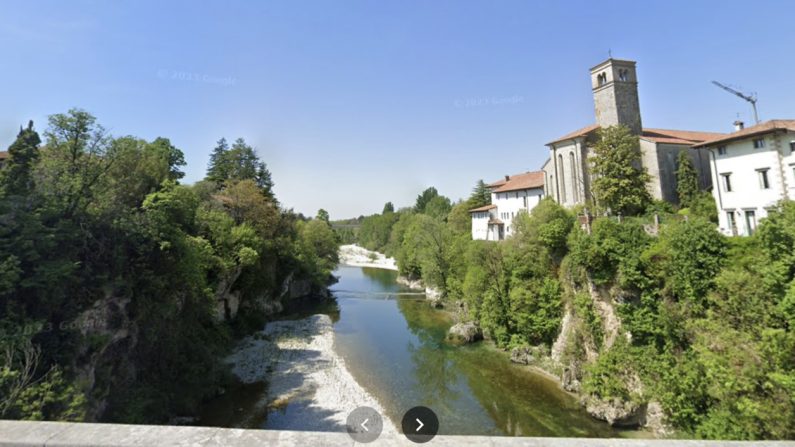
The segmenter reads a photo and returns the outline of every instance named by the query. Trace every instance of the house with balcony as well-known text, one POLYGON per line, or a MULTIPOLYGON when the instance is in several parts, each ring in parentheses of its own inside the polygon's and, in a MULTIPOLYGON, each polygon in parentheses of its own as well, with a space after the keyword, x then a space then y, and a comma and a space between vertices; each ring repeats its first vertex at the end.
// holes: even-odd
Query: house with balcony
POLYGON ((735 122, 735 132, 694 145, 695 148, 709 155, 713 188, 712 193, 718 209, 720 231, 727 235, 752 235, 756 229, 759 220, 767 216, 769 210, 775 207, 779 201, 795 199, 795 120, 771 120, 747 128, 740 122, 735 122))
POLYGON ((545 175, 543 171, 536 171, 512 175, 507 175, 502 179, 488 185, 491 191, 491 204, 470 210, 472 222, 472 238, 482 240, 503 240, 514 233, 513 221, 520 212, 530 212, 545 196, 544 187, 545 175))

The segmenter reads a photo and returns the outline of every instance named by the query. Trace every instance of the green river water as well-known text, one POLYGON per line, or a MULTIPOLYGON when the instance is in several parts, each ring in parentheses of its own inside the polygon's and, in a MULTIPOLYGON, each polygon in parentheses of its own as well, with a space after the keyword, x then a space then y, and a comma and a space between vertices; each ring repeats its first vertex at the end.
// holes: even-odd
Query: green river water
MULTIPOLYGON (((507 355, 484 343, 454 347, 444 341, 446 332, 453 323, 448 313, 431 308, 421 295, 398 284, 396 272, 380 269, 342 266, 335 273, 341 280, 331 288, 337 304, 322 311, 332 315, 335 334, 335 347, 357 381, 381 403, 390 419, 398 426, 404 412, 413 406, 422 405, 432 408, 440 419, 440 434, 475 435, 598 437, 635 436, 638 432, 620 432, 588 415, 573 396, 563 391, 555 381, 526 367, 511 363, 507 355)), ((214 425, 240 426, 242 418, 265 390, 262 384, 233 390, 220 402, 213 405, 214 425), (218 413, 227 414, 225 418, 217 418, 218 413)), ((252 419, 242 425, 277 429, 290 412, 274 411, 252 419)))

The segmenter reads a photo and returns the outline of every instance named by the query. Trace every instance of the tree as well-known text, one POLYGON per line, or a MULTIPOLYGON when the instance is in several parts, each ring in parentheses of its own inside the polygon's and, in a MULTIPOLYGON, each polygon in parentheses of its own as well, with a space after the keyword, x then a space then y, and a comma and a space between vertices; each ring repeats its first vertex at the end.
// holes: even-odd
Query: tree
POLYGON ((265 163, 260 160, 254 149, 241 138, 236 139, 230 149, 227 145, 226 140, 222 138, 217 144, 211 155, 206 178, 220 185, 230 181, 253 180, 267 198, 274 199, 274 195, 272 189, 274 185, 271 175, 265 163))
POLYGON ((226 160, 229 147, 225 138, 221 138, 217 143, 210 156, 206 177, 207 180, 220 183, 226 180, 229 176, 228 164, 226 160))
POLYGON ((169 168, 169 178, 172 180, 178 180, 184 177, 185 173, 180 170, 186 163, 183 152, 171 144, 171 141, 167 138, 159 137, 149 144, 152 151, 156 151, 163 159, 165 159, 169 168))
POLYGON ((394 206, 392 202, 387 202, 384 206, 382 212, 382 214, 391 213, 395 211, 394 206))
POLYGON ((625 215, 633 215, 642 212, 652 200, 646 186, 650 178, 641 162, 641 152, 638 137, 632 134, 627 127, 619 125, 602 128, 599 132, 599 137, 593 149, 594 155, 590 158, 593 176, 592 189, 598 205, 604 209, 608 209, 615 213, 621 213, 625 215))
POLYGON ((683 208, 689 208, 698 196, 699 192, 699 188, 698 175, 694 167, 687 149, 679 152, 677 163, 678 167, 676 172, 677 190, 680 206, 683 208))
POLYGON ((423 213, 428 203, 435 197, 439 196, 437 189, 434 187, 430 187, 425 190, 417 197, 414 208, 414 211, 418 213, 423 213))
POLYGON ((477 182, 468 200, 469 208, 476 208, 487 205, 491 204, 491 191, 482 179, 477 182))
POLYGON ((315 218, 326 223, 330 225, 330 218, 329 214, 326 210, 321 208, 322 209, 319 209, 315 218))
POLYGON ((436 219, 445 220, 452 208, 452 205, 450 199, 444 196, 435 196, 426 204, 423 213, 436 219))
POLYGON ((8 149, 9 157, 0 177, 0 183, 4 186, 6 193, 17 194, 24 193, 32 188, 32 179, 31 174, 33 166, 39 156, 39 145, 41 142, 39 135, 33 128, 33 122, 29 121, 27 128, 20 128, 20 131, 16 139, 8 149))
POLYGON ((454 205, 448 214, 447 219, 448 224, 455 233, 465 234, 471 239, 471 232, 472 220, 470 212, 469 214, 470 205, 468 201, 461 201, 454 205))
POLYGON ((68 219, 85 214, 89 207, 95 204, 98 193, 103 190, 102 183, 116 160, 112 144, 113 140, 101 125, 97 124, 95 117, 86 111, 78 109, 71 109, 65 114, 57 114, 49 116, 49 126, 45 134, 47 141, 46 148, 40 152, 41 162, 36 165, 37 192, 48 199, 68 219))

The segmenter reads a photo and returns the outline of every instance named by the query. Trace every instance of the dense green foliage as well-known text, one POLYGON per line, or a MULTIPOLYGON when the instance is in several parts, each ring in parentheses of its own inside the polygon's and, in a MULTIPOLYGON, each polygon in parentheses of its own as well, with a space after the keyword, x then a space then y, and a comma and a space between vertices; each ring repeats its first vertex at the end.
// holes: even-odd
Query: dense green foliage
MULTIPOLYGON (((695 193, 690 199, 687 218, 665 219, 657 236, 649 235, 641 219, 598 218, 587 232, 575 225, 574 215, 548 199, 514 219, 515 234, 503 242, 473 241, 464 220, 471 201, 457 203, 446 216, 411 209, 365 218, 368 248, 380 250, 396 258, 401 273, 439 290, 448 303, 461 303, 467 318, 476 321, 499 348, 539 345, 547 353, 560 333, 563 314, 570 312, 571 332, 563 351, 563 366, 574 370, 587 398, 624 401, 637 405, 655 401, 662 406, 668 424, 687 437, 751 439, 795 438, 795 303, 795 202, 784 202, 761 223, 752 238, 725 238, 713 225, 714 203, 707 193, 695 193), (608 325, 610 318, 619 320, 617 326, 608 325), (605 308, 613 309, 614 317, 607 316, 605 308)), ((655 212, 668 215, 675 210, 668 204, 649 202, 641 191, 633 201, 614 204, 614 210, 655 212)), ((606 140, 623 152, 631 149, 626 133, 616 129, 606 140)), ((417 199, 426 205, 439 196, 430 189, 417 199)))
POLYGON ((684 150, 679 153, 677 161, 676 179, 677 185, 677 193, 679 201, 679 205, 684 208, 690 207, 693 203, 699 193, 699 189, 698 175, 693 164, 690 156, 687 150, 684 150))
POLYGON ((589 158, 591 165, 592 179, 592 189, 598 206, 602 209, 625 215, 634 215, 643 212, 652 200, 646 186, 650 177, 641 163, 641 152, 639 140, 625 125, 600 128, 597 142, 593 145, 593 156, 589 158))
POLYGON ((164 138, 147 141, 129 136, 113 138, 86 111, 72 110, 50 117, 43 147, 32 125, 22 130, 10 149, 10 158, 0 174, 0 403, 0 417, 57 420, 98 419, 129 422, 163 422, 175 415, 193 414, 201 399, 216 392, 225 374, 220 358, 232 336, 265 319, 265 309, 278 300, 287 278, 309 279, 317 287, 324 286, 337 261, 337 239, 324 219, 303 222, 293 212, 280 209, 272 194, 270 174, 254 152, 241 138, 229 149, 223 139, 213 153, 207 180, 190 187, 179 184, 185 162, 181 151, 164 138), (237 298, 240 306, 235 319, 226 299, 237 298))
POLYGON ((471 208, 476 208, 487 205, 491 204, 491 191, 482 179, 478 181, 471 194, 468 200, 468 206, 471 208))

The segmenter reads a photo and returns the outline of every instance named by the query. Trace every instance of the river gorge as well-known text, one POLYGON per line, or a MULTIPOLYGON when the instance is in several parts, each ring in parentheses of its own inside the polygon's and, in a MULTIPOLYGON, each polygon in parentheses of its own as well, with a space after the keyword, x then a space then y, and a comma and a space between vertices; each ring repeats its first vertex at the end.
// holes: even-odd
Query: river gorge
MULTIPOLYGON (((386 431, 394 430, 406 410, 417 405, 428 406, 436 412, 441 422, 440 434, 471 435, 610 437, 627 435, 589 416, 573 396, 562 390, 556 381, 529 368, 511 363, 508 356, 484 342, 462 346, 451 345, 444 341, 447 331, 454 322, 448 312, 431 308, 423 293, 397 283, 397 272, 387 269, 341 265, 335 273, 340 280, 330 288, 334 299, 315 309, 290 316, 290 321, 269 323, 272 332, 261 335, 260 339, 274 339, 273 329, 285 324, 307 336, 307 327, 316 328, 321 318, 331 322, 329 340, 333 340, 333 348, 318 348, 314 337, 309 356, 299 357, 292 351, 287 366, 265 365, 269 378, 264 381, 250 380, 207 405, 202 414, 201 424, 235 427, 335 431, 344 431, 344 417, 357 405, 370 403, 384 413, 386 431), (338 366, 344 369, 342 373, 324 374, 319 384, 312 384, 318 371, 296 362, 338 366), (333 349, 332 357, 324 358, 318 350, 333 349), (327 387, 337 394, 330 405, 327 387), (346 382, 348 374, 356 380, 352 385, 346 382), (283 377, 295 374, 291 382, 283 377), (284 387, 294 390, 284 394, 284 387)), ((238 350, 235 368, 239 369, 240 356, 252 356, 251 349, 262 351, 260 346, 248 345, 249 352, 238 350)))

